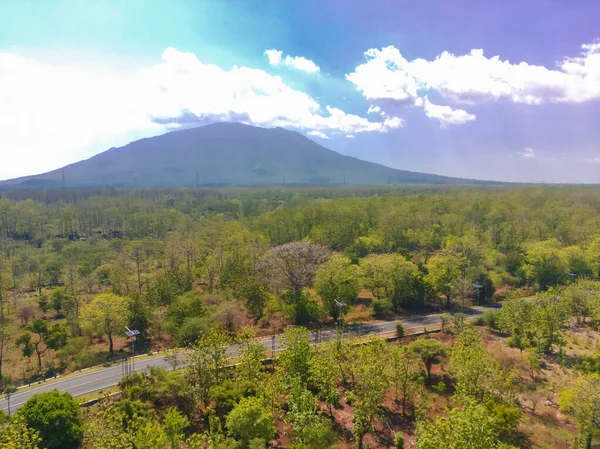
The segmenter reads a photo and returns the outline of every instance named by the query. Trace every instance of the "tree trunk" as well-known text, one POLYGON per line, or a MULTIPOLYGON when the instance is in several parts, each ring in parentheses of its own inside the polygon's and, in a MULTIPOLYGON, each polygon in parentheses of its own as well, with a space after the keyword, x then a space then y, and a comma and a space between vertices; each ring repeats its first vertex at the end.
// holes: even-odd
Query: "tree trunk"
POLYGON ((112 335, 109 334, 108 336, 109 342, 109 353, 112 357, 113 353, 113 339, 112 335))
POLYGON ((586 444, 586 449, 592 449, 592 434, 588 432, 586 444))
POLYGON ((36 347, 36 353, 38 360, 38 364, 40 372, 42 369, 42 362, 41 357, 41 353, 36 347))

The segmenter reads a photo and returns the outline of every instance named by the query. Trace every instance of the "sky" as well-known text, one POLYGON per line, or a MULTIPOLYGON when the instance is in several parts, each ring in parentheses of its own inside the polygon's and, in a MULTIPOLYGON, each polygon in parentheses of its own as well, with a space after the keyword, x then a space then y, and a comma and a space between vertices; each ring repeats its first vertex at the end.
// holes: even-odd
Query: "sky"
POLYGON ((264 127, 280 126, 298 131, 329 149, 396 168, 452 176, 505 181, 600 183, 600 3, 596 0, 405 0, 100 0, 0 0, 0 180, 49 171, 144 137, 219 121, 238 121, 264 127))

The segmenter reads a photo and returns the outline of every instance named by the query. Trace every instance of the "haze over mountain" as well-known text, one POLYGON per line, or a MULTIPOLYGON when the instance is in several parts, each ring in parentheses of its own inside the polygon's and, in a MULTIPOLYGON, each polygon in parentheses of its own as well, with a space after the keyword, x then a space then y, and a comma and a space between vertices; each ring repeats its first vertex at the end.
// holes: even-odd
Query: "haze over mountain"
POLYGON ((291 184, 362 184, 366 185, 411 183, 433 184, 483 183, 483 181, 470 180, 398 170, 337 153, 318 144, 299 133, 281 128, 268 129, 230 122, 222 122, 195 128, 177 131, 154 137, 141 139, 119 148, 112 148, 91 158, 47 173, 0 182, 0 188, 54 188, 63 186, 71 188, 136 187, 167 186, 209 186, 291 184))

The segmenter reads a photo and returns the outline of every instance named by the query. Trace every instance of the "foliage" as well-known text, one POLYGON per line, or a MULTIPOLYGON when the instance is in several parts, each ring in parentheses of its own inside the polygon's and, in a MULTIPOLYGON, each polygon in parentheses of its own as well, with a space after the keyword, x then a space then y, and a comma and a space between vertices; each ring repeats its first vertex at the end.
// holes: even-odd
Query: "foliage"
POLYGON ((509 449, 514 447, 502 441, 500 423, 494 414, 490 412, 484 404, 466 403, 461 410, 457 408, 448 411, 448 417, 440 417, 434 420, 423 419, 417 422, 417 442, 415 448, 420 449, 437 449, 441 448, 454 449, 478 449, 482 448, 497 449, 509 449))
POLYGON ((0 423, 0 449, 39 449, 42 441, 39 437, 38 432, 28 427, 25 420, 22 416, 18 415, 4 423, 0 423))
POLYGON ((350 260, 344 256, 337 255, 332 257, 318 268, 316 275, 316 283, 317 291, 324 303, 325 308, 336 323, 339 317, 357 298, 359 287, 357 266, 352 264, 350 260), (337 304, 345 304, 341 307, 337 304))
POLYGON ((64 325, 56 324, 50 327, 45 319, 37 318, 31 324, 26 327, 26 332, 15 341, 16 345, 22 346, 22 351, 24 356, 29 357, 35 353, 38 360, 38 369, 42 370, 42 364, 41 357, 50 349, 58 350, 66 345, 67 341, 67 333, 64 325))
POLYGON ((432 365, 437 362, 448 353, 448 348, 437 340, 428 338, 420 338, 408 344, 408 349, 418 356, 424 364, 428 378, 430 378, 432 365))
POLYGON ((559 401, 561 408, 574 417, 578 425, 579 431, 579 435, 575 443, 576 448, 592 447, 592 442, 593 438, 600 436, 600 375, 596 374, 591 374, 584 377, 579 377, 575 379, 573 384, 560 392, 559 401))
POLYGON ((28 427, 38 432, 43 446, 49 449, 65 449, 77 447, 83 428, 78 404, 69 393, 62 394, 55 390, 51 392, 37 394, 31 397, 18 411, 18 416, 23 417, 28 427))
POLYGON ((246 398, 242 398, 233 408, 227 416, 226 423, 229 433, 241 442, 244 447, 249 447, 251 440, 260 439, 266 442, 270 440, 275 432, 275 425, 273 416, 264 402, 260 399, 256 397, 250 397, 246 398))
POLYGON ((209 333, 201 336, 193 347, 191 352, 187 356, 188 365, 186 369, 188 381, 191 387, 195 397, 199 402, 206 406, 210 398, 210 390, 212 386, 219 385, 225 378, 225 367, 228 361, 227 348, 231 341, 229 335, 225 332, 217 328, 213 328, 209 333))
POLYGON ((113 337, 118 333, 125 333, 125 327, 128 323, 129 316, 129 298, 120 296, 110 293, 106 293, 97 296, 82 310, 81 319, 82 327, 98 335, 106 335, 109 340, 109 352, 112 354, 114 350, 113 337))

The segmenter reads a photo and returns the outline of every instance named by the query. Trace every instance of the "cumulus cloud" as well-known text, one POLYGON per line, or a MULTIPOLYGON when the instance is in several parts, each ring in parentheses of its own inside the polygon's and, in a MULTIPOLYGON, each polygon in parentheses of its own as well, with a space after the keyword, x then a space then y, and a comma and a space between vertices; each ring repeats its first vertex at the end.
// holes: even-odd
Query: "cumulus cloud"
POLYGON ((318 73, 321 69, 313 61, 301 56, 294 56, 287 55, 283 58, 283 52, 275 49, 269 49, 264 52, 268 59, 271 66, 279 66, 283 65, 294 69, 310 73, 318 73))
POLYGON ((200 125, 222 120, 236 121, 263 126, 279 126, 323 133, 353 134, 368 132, 386 132, 401 125, 401 119, 387 118, 381 121, 373 121, 330 106, 322 106, 306 93, 287 86, 281 78, 257 69, 236 66, 228 70, 201 61, 192 53, 185 53, 169 47, 157 63, 128 70, 105 67, 80 67, 50 64, 11 53, 0 53, 0 143, 3 159, 0 169, 0 178, 44 171, 72 162, 103 148, 125 144, 135 138, 159 134, 167 130, 200 125))
POLYGON ((308 134, 312 136, 318 137, 324 139, 328 139, 329 137, 324 133, 320 131, 309 131, 308 134))
POLYGON ((431 103, 427 98, 423 101, 424 106, 424 110, 427 117, 438 119, 441 127, 446 127, 452 125, 464 124, 468 122, 476 119, 476 116, 462 109, 453 109, 449 106, 436 105, 431 103))
POLYGON ((381 113, 382 112, 380 106, 370 105, 367 112, 369 114, 377 113, 381 113))
POLYGON ((355 85, 366 99, 384 104, 388 102, 395 104, 422 105, 426 94, 433 91, 451 101, 467 104, 472 104, 501 99, 527 104, 562 103, 580 103, 600 98, 600 43, 582 45, 580 54, 576 57, 568 57, 559 62, 551 69, 525 62, 513 63, 498 56, 486 57, 482 49, 475 49, 464 55, 455 55, 445 51, 432 61, 420 58, 408 61, 394 45, 379 49, 370 49, 365 52, 366 62, 357 66, 353 72, 346 75, 346 79, 355 85))

